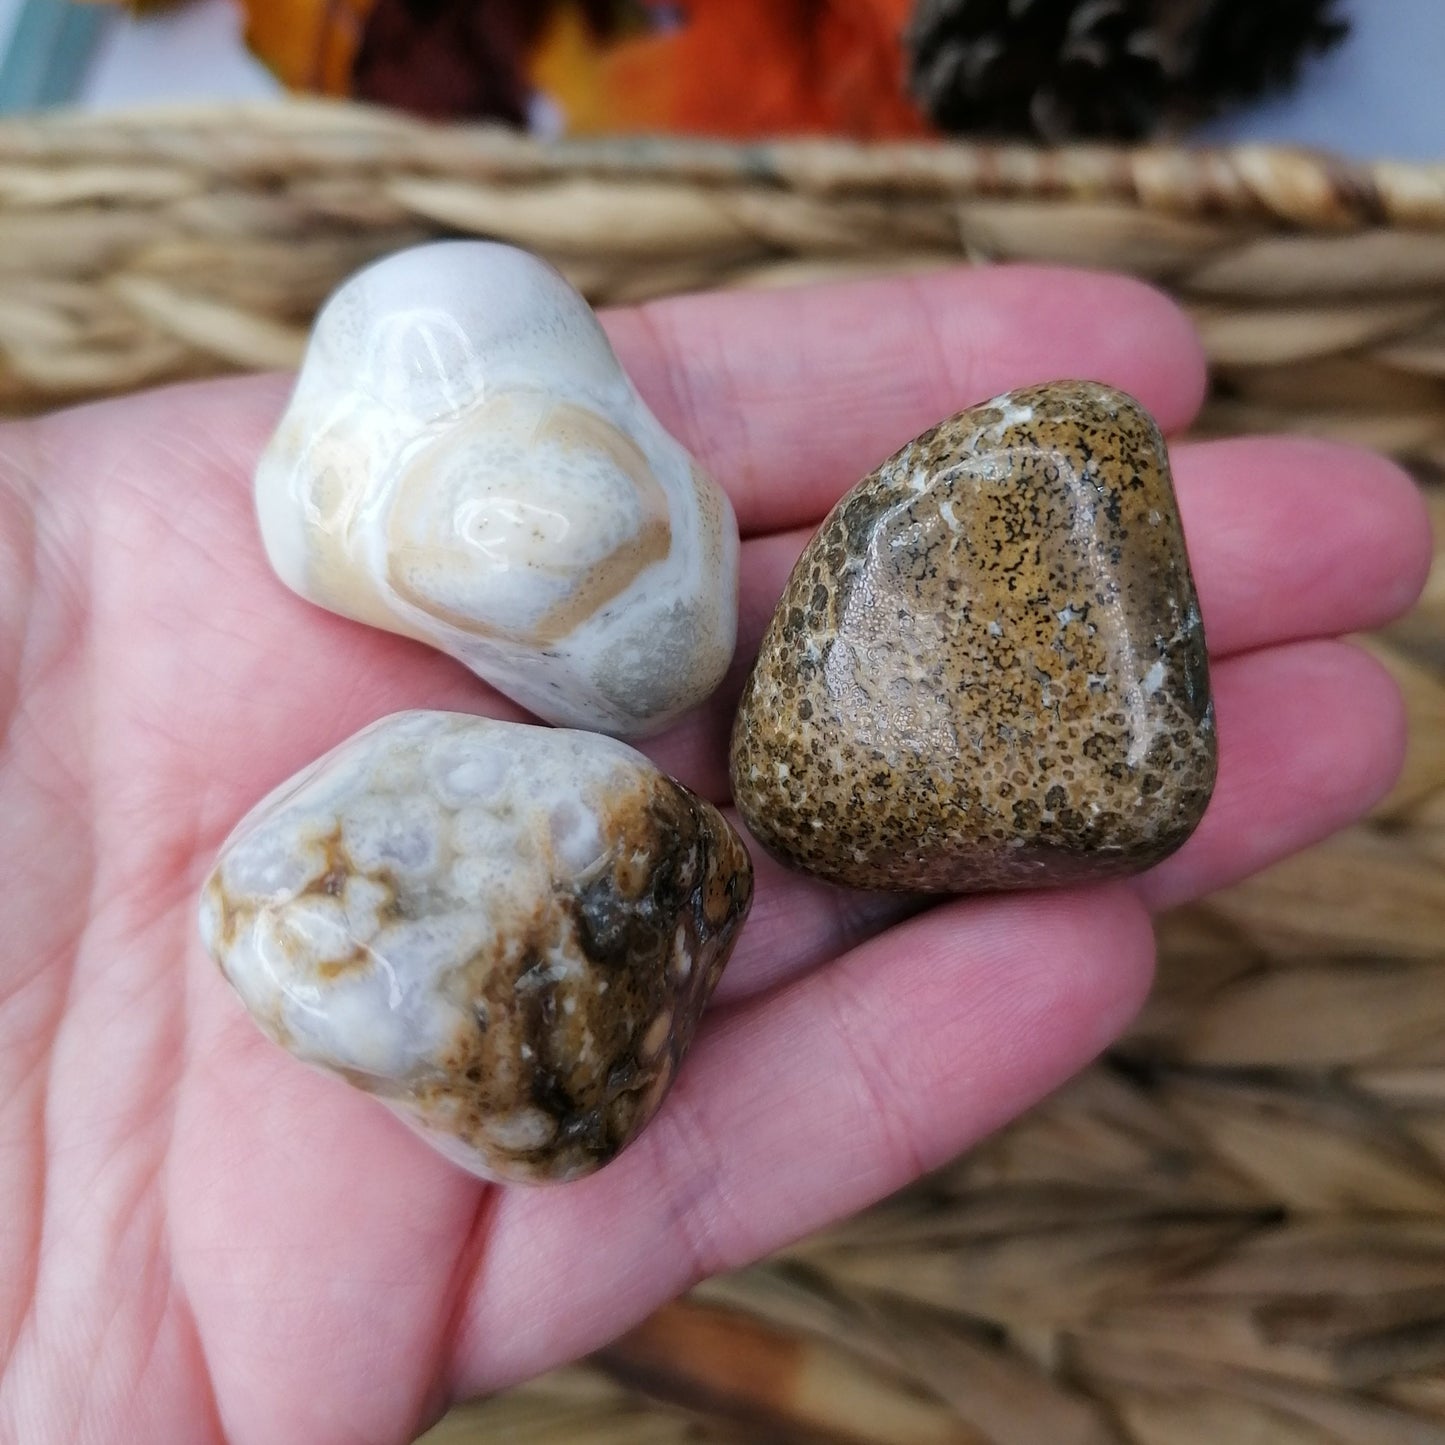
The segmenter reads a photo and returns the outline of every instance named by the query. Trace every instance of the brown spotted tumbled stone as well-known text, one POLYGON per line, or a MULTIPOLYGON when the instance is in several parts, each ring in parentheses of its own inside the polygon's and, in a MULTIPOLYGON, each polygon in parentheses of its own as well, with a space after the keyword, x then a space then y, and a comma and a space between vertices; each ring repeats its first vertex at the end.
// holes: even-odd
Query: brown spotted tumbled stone
POLYGON ((946 891, 1022 888, 1134 873, 1181 846, 1203 814, 1215 777, 1216 749, 1204 638, 1162 436, 1131 397, 1101 384, 1064 382, 1011 393, 947 421, 909 444, 848 493, 830 514, 792 573, 746 687, 732 738, 732 776, 736 803, 753 834, 783 861, 837 883, 863 888, 946 891))
POLYGON ((228 841, 202 895, 201 926, 206 944, 262 1029, 287 1050, 384 1100, 449 1156, 482 1177, 530 1181, 574 1178, 605 1164, 646 1126, 668 1089, 750 907, 753 873, 744 845, 717 810, 662 774, 641 755, 611 738, 440 712, 409 712, 389 717, 358 734, 258 805, 228 841))

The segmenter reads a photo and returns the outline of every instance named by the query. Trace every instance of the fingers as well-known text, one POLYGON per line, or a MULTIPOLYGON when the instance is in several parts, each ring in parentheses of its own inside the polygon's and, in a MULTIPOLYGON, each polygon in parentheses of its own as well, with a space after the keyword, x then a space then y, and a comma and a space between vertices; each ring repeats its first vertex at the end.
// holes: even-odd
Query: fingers
MULTIPOLYGON (((1210 650, 1215 661, 1244 651, 1375 627, 1405 611, 1418 594, 1431 565, 1430 529, 1422 498, 1411 479, 1394 463, 1361 449, 1281 436, 1174 447, 1177 489, 1210 650)), ((774 606, 812 529, 800 528, 751 539, 743 547, 737 660, 711 705, 657 745, 658 759, 700 792, 717 800, 729 797, 725 766, 727 733, 738 696, 774 606)))
MULTIPOLYGON (((1214 796, 1196 833, 1181 851, 1129 885, 1155 911, 1217 891, 1312 844, 1365 813, 1393 784, 1403 757, 1405 730, 1399 692, 1382 666, 1356 647, 1333 641, 1313 641, 1252 653, 1221 662, 1213 674, 1220 744, 1219 776, 1214 796)), ((719 1002, 734 1002, 823 965, 840 952, 933 902, 902 895, 852 893, 785 869, 753 845, 758 884, 753 913, 718 989, 719 1002)))
POLYGON ((625 366, 666 427, 683 440, 731 494, 745 536, 815 522, 849 486, 894 450, 944 417, 1013 387, 1073 376, 1108 381, 1137 396, 1168 431, 1187 425, 1202 399, 1205 377, 1202 350, 1185 315, 1161 293, 1128 278, 1047 268, 999 267, 773 292, 685 297, 609 314, 606 327, 625 366))
MULTIPOLYGON (((1170 431, 1186 425, 1196 412, 1206 383, 1202 349, 1184 313, 1160 292, 1126 277, 1042 267, 994 267, 761 293, 703 294, 607 313, 603 319, 624 366, 659 416, 731 493, 745 534, 813 522, 854 482, 905 441, 950 414, 1012 387, 1073 376, 1108 381, 1136 395, 1170 431)), ((189 427, 211 448, 226 482, 245 484, 280 415, 292 378, 270 376, 173 389, 161 396, 186 399, 189 427)))
MULTIPOLYGON (((1365 813, 1393 785, 1403 757, 1405 730, 1399 692, 1382 666, 1359 648, 1333 641, 1310 641, 1229 658, 1215 667, 1214 682, 1220 744, 1219 775, 1214 797, 1195 835, 1177 854, 1130 884, 1147 906, 1158 911, 1226 887, 1312 844, 1365 813)), ((849 892, 785 869, 754 845, 757 886, 753 913, 718 988, 718 1002, 732 1003, 804 974, 934 901, 903 895, 849 892)))
POLYGON ((485 1304, 469 1315, 461 1340, 460 1380, 468 1389, 491 1388, 532 1370, 548 1352, 570 1357, 595 1347, 701 1276, 743 1264, 895 1190, 960 1151, 1041 1097, 1093 1058, 1130 1020, 1148 989, 1153 942, 1144 912, 1122 889, 953 903, 930 913, 777 994, 722 1014, 705 1031, 660 1116, 637 1146, 600 1175, 561 1191, 505 1193, 494 1216, 485 1304), (538 1287, 546 1278, 570 1282, 554 1299, 538 1287), (482 1344, 492 1353, 482 1374, 482 1344))
MULTIPOLYGON (((1414 603, 1433 560, 1429 518, 1418 488, 1403 469, 1384 457, 1354 447, 1290 437, 1262 437, 1172 447, 1177 493, 1212 658, 1300 639, 1371 629, 1399 615, 1414 603)), ((788 576, 813 529, 803 528, 751 540, 745 548, 738 652, 754 654, 788 576)))
MULTIPOLYGON (((787 868, 754 843, 750 847, 755 871, 755 893, 751 913, 714 994, 714 1005, 726 1005, 787 982, 842 955, 892 925, 939 903, 935 896, 846 890, 787 868)), ((747 836, 735 812, 729 810, 729 821, 747 836)))
POLYGON ((1373 628, 1405 612, 1423 587, 1432 559, 1429 518, 1419 490, 1405 472, 1389 460, 1359 448, 1301 438, 1263 437, 1172 448, 1178 496, 1212 658, 1290 641, 1373 628))
POLYGON ((1228 659, 1214 671, 1221 765, 1215 794, 1197 831, 1178 853, 1135 882, 1136 891, 1151 908, 1159 910, 1229 885, 1321 839, 1362 815, 1389 790, 1400 770, 1405 744, 1404 713, 1398 690, 1382 666, 1360 649, 1337 641, 1313 641, 1228 659))

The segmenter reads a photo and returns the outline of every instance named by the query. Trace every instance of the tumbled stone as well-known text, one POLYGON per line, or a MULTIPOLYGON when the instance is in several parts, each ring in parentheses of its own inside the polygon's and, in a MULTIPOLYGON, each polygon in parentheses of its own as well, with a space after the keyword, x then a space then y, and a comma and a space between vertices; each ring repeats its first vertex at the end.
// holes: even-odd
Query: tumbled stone
POLYGON ((632 737, 655 731, 712 693, 727 670, 735 641, 738 558, 737 522, 725 495, 655 419, 624 373, 588 304, 551 266, 510 246, 460 240, 419 247, 374 264, 343 285, 319 315, 289 407, 257 470, 256 499, 265 547, 277 575, 301 595, 329 609, 442 648, 533 713, 555 723, 632 737))
POLYGON ((1012 393, 954 417, 903 448, 840 500, 794 569, 746 686, 732 739, 732 776, 736 803, 753 834, 783 861, 838 883, 861 888, 942 891, 1013 889, 1123 875, 1147 868, 1178 848, 1197 825, 1213 788, 1216 748, 1204 638, 1162 436, 1133 399, 1101 384, 1065 382, 1012 393))
POLYGON ((385 1101, 451 1159, 484 1178, 534 1181, 569 1179, 598 1169, 634 1138, 660 1107, 752 902, 752 871, 745 847, 721 815, 627 746, 606 737, 438 712, 409 712, 387 717, 352 738, 260 803, 231 835, 203 892, 200 922, 205 943, 263 1031, 286 1049, 385 1101))

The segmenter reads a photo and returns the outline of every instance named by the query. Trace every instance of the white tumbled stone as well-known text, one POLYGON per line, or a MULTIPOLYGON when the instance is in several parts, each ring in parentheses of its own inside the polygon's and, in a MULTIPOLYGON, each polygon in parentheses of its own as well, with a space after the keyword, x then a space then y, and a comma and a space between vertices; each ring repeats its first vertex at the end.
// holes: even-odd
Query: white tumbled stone
POLYGON ((521 250, 489 242, 457 241, 424 246, 386 258, 346 282, 321 311, 287 412, 257 469, 256 500, 265 547, 278 575, 300 595, 341 614, 434 644, 546 721, 629 736, 653 732, 712 693, 727 669, 736 637, 738 529, 727 497, 653 416, 621 368, 590 307, 554 268, 521 250))

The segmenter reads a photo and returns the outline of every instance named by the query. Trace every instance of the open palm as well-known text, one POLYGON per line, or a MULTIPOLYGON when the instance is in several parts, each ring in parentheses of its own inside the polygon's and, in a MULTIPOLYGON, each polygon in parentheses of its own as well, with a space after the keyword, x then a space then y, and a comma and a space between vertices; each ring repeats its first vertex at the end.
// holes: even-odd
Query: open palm
MULTIPOLYGON (((201 950, 194 922, 197 887, 230 825, 271 786, 378 715, 417 706, 520 715, 447 658, 311 609, 269 576, 250 510, 248 473, 286 394, 276 378, 177 388, 0 430, 0 1219, 0 1440, 372 1442, 405 1440, 454 1397, 495 1388, 597 1346, 703 1274, 737 1265, 889 1192, 999 1125, 1078 1069, 1124 1027, 1147 987, 1153 953, 1147 912, 1240 877, 1356 816, 1391 782, 1402 746, 1399 701, 1377 666, 1330 636, 1378 623, 1405 608, 1422 582, 1429 542, 1420 504, 1398 470, 1368 455, 1305 441, 1259 440, 1176 447, 1176 478, 1215 664, 1221 755, 1220 787, 1200 831, 1179 855, 1133 885, 943 903, 917 913, 895 899, 845 894, 785 873, 760 856, 757 905, 688 1064, 657 1122, 615 1165, 585 1182, 546 1190, 496 1189, 456 1172, 374 1103, 302 1067, 260 1037, 201 950)), ((1137 394, 1170 431, 1187 425, 1202 390, 1202 362, 1185 320, 1161 297, 1122 279, 1004 269, 767 296, 691 298, 609 317, 617 350, 656 411, 732 492, 746 540, 738 666, 720 696, 649 749, 663 767, 712 799, 726 800, 726 739, 742 673, 798 550, 839 493, 918 429, 1007 387, 1068 376, 1096 377, 1137 394)))

